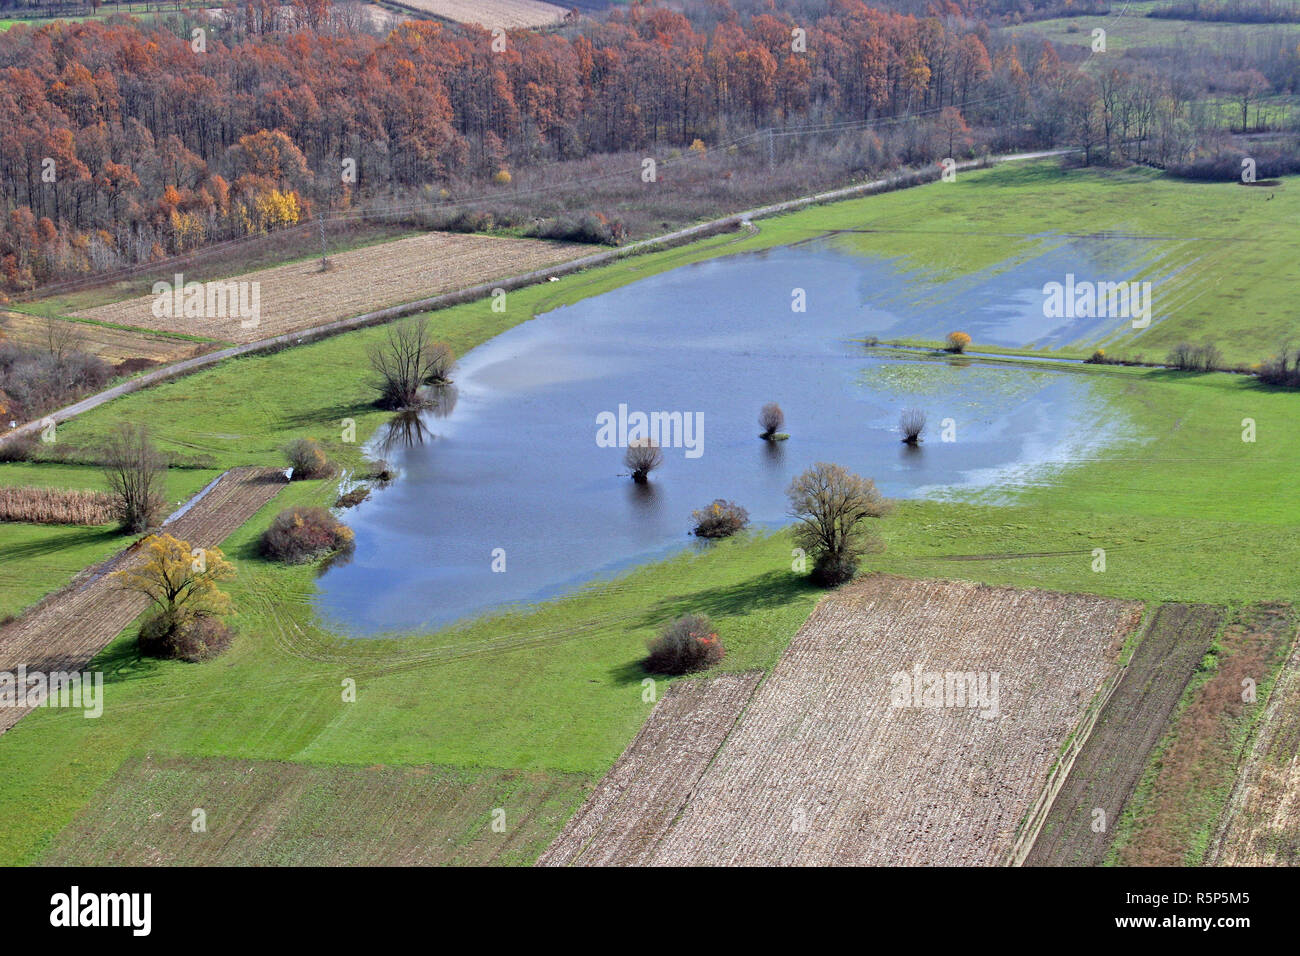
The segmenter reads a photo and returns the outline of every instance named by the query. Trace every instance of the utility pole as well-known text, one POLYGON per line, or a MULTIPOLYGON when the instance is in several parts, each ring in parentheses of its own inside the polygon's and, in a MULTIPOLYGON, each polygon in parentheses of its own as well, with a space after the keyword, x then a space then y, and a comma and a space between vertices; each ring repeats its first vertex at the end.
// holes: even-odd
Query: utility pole
POLYGON ((768 164, 770 172, 775 168, 774 127, 767 127, 768 164))
POLYGON ((321 247, 321 271, 327 271, 329 267, 324 227, 324 217, 318 219, 319 232, 321 247))

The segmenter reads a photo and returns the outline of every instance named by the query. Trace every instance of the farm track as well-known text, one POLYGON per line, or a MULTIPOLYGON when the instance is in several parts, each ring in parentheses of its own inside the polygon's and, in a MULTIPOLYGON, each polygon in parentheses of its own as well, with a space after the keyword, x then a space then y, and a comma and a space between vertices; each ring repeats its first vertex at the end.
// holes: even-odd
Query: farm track
POLYGON ((642 865, 689 800, 694 789, 764 676, 761 670, 703 680, 681 680, 672 684, 635 738, 584 805, 538 861, 539 866, 581 865, 585 866, 642 865))
POLYGON ((1104 863, 1124 808, 1134 791, 1153 747, 1162 739, 1174 710, 1224 619, 1222 609, 1200 605, 1166 604, 1158 609, 1074 761, 1071 769, 1047 812, 1041 829, 1023 861, 1026 866, 1097 866, 1104 863))
MULTIPOLYGON (((0 628, 0 672, 15 673, 21 665, 31 672, 79 672, 149 605, 145 596, 119 589, 109 573, 130 566, 139 559, 134 544, 0 628)), ((286 484, 281 470, 263 468, 236 468, 224 474, 202 499, 161 529, 197 547, 215 547, 248 520, 286 484)), ((5 708, 0 711, 0 734, 13 727, 31 708, 5 708)))
POLYGON ((708 683, 661 707, 541 863, 604 862, 680 865, 996 865, 1005 859, 1032 800, 1041 792, 1061 746, 1105 681, 1114 674, 1118 651, 1140 617, 1140 605, 1096 597, 874 575, 834 592, 817 606, 766 681, 761 684, 693 788, 687 783, 712 741, 695 739, 701 725, 714 734, 728 703, 707 701, 708 683), (894 674, 911 673, 914 664, 926 672, 999 672, 998 715, 981 716, 977 707, 895 707, 891 697, 894 674), (665 831, 664 818, 685 792, 685 805, 665 831), (704 709, 698 720, 693 712, 676 714, 689 703, 704 709))
POLYGON ((1300 866, 1300 642, 1293 639, 1291 652, 1268 701, 1262 724, 1249 756, 1241 769, 1219 830, 1207 854, 1207 864, 1215 866, 1300 866))

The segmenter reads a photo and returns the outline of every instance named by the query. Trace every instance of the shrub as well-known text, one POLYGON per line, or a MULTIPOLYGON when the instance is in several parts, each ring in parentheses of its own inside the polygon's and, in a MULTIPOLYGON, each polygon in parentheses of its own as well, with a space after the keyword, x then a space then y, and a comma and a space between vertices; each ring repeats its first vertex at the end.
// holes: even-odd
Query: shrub
POLYGON ((1211 343, 1195 346, 1185 342, 1176 345, 1167 356, 1166 363, 1176 369, 1192 371, 1211 371, 1217 368, 1221 363, 1221 354, 1216 346, 1211 343))
POLYGON ((351 508, 367 500, 370 494, 370 490, 367 486, 361 485, 339 496, 334 507, 345 508, 351 508))
POLYGON ((625 453, 625 465, 631 469, 633 479, 638 483, 645 483, 648 479, 648 474, 662 463, 663 459, 662 451, 658 444, 648 439, 630 441, 625 453))
POLYGON ((784 423, 784 415, 782 410, 776 402, 764 404, 760 412, 759 423, 763 430, 761 437, 770 440, 774 439, 778 431, 784 423))
POLYGON ((950 332, 946 337, 945 342, 945 350, 955 354, 961 354, 972 341, 971 336, 964 332, 959 331, 950 332))
POLYGON ((901 413, 899 426, 903 442, 910 445, 917 445, 927 422, 927 416, 924 410, 917 407, 909 407, 901 413))
POLYGON ((649 655, 644 663, 645 670, 651 673, 679 675, 707 668, 721 661, 725 655, 725 649, 707 617, 688 613, 668 626, 648 644, 649 655))
POLYGON ((1284 346, 1277 355, 1261 363, 1257 373, 1260 381, 1270 385, 1288 387, 1300 387, 1300 350, 1295 353, 1293 362, 1289 348, 1284 346))
POLYGON ((289 443, 284 449, 286 459, 292 469, 291 480, 316 479, 327 477, 334 472, 334 466, 318 443, 312 438, 299 438, 289 443))
POLYGON ((717 538, 729 536, 738 532, 747 525, 749 518, 746 509, 732 502, 717 498, 711 505, 703 509, 693 511, 692 516, 695 523, 694 535, 706 538, 717 538))
POLYGON ((493 177, 493 181, 499 185, 509 185, 512 181, 512 175, 507 169, 503 168, 497 171, 493 177))
POLYGON ((280 512, 262 536, 260 546, 262 555, 270 559, 290 564, 306 563, 335 552, 350 550, 354 543, 353 532, 333 517, 327 509, 316 507, 293 507, 280 512))
POLYGON ((203 612, 173 621, 165 614, 157 613, 147 618, 141 626, 138 635, 138 649, 143 656, 197 662, 214 658, 228 647, 234 635, 232 630, 217 617, 203 612))
POLYGON ((0 444, 0 462, 16 462, 29 460, 37 448, 38 440, 35 435, 29 432, 14 436, 0 444))

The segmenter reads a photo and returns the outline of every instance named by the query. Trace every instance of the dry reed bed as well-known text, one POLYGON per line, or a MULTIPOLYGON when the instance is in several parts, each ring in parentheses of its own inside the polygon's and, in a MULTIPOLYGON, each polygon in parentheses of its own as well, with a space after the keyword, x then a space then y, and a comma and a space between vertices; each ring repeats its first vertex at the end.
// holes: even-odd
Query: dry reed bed
POLYGON ((0 522, 16 522, 37 524, 81 525, 94 526, 110 523, 116 516, 112 497, 105 492, 22 486, 0 486, 0 522))

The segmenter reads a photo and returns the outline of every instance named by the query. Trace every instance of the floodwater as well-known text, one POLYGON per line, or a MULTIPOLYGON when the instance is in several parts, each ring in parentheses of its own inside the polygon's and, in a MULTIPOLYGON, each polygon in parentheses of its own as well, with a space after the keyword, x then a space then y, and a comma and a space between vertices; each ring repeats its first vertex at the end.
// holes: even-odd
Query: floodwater
MULTIPOLYGON (((793 476, 818 461, 835 462, 875 480, 887 496, 945 495, 964 488, 1002 494, 1027 475, 1076 457, 1104 440, 1117 423, 1103 415, 1088 377, 1062 369, 1019 369, 969 358, 937 358, 864 348, 862 337, 939 336, 957 327, 972 332, 977 342, 1011 346, 1090 335, 1087 319, 1072 327, 1033 316, 1023 303, 1058 276, 1059 256, 1049 256, 1040 272, 1024 262, 1001 276, 965 280, 952 289, 907 275, 888 262, 855 256, 818 242, 713 260, 663 273, 525 322, 464 355, 438 410, 394 424, 369 450, 398 468, 399 478, 344 515, 357 536, 354 556, 322 574, 315 606, 327 625, 357 637, 428 630, 477 613, 554 596, 603 575, 704 543, 690 536, 691 512, 718 498, 734 499, 760 528, 787 524, 785 490, 793 476), (621 448, 598 444, 601 418, 613 419, 616 440, 621 406, 626 420, 636 412, 678 412, 683 427, 663 437, 664 462, 644 486, 630 480, 621 448), (913 404, 926 410, 929 424, 920 448, 904 447, 896 431, 900 411, 913 404), (769 443, 759 439, 758 411, 771 400, 783 407, 789 441, 769 443), (805 290, 807 311, 792 311, 795 288, 805 290)), ((1078 268, 1088 249, 1063 254, 1078 268)))

